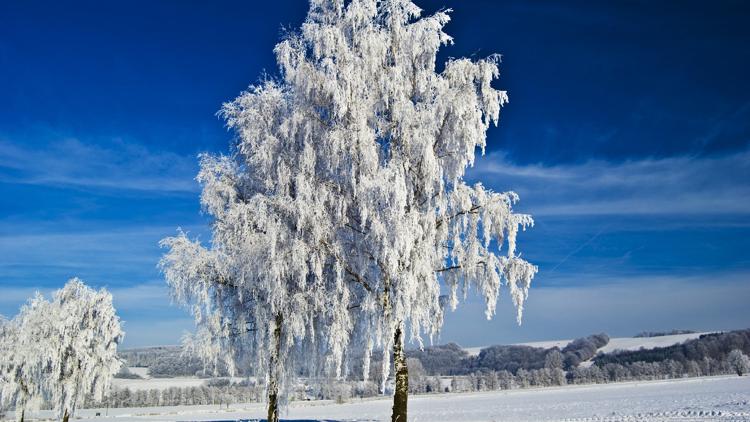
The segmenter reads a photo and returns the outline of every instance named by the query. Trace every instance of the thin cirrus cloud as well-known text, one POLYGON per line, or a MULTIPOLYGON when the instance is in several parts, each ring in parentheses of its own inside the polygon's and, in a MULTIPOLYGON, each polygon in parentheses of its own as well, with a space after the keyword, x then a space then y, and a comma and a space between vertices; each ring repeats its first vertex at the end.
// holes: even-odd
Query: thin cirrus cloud
POLYGON ((750 151, 746 151, 720 156, 650 158, 616 163, 599 160, 591 160, 578 164, 546 165, 542 164, 520 165, 514 163, 501 153, 491 153, 477 160, 477 164, 468 172, 468 179, 479 180, 498 190, 515 190, 521 197, 520 206, 536 215, 673 214, 750 214, 750 202, 742 199, 750 197, 750 151))
MULTIPOLYGON (((547 218, 521 240, 527 242, 524 249, 542 268, 531 294, 523 328, 515 327, 512 308, 508 302, 485 330, 466 330, 479 324, 484 310, 472 301, 448 318, 441 341, 457 341, 466 345, 546 339, 558 336, 577 336, 600 330, 623 336, 636 331, 678 328, 711 329, 746 326, 748 315, 737 299, 747 297, 747 262, 736 258, 730 272, 717 277, 709 264, 679 272, 672 266, 698 262, 693 251, 673 247, 672 243, 683 231, 658 224, 661 234, 649 240, 651 249, 638 253, 640 231, 654 229, 639 217, 683 215, 750 214, 750 185, 750 150, 718 156, 652 158, 615 163, 596 159, 574 164, 517 164, 499 152, 478 159, 466 178, 480 181, 497 190, 514 189, 522 196, 518 208, 538 216, 560 216, 563 221, 547 218), (601 227, 593 227, 583 236, 575 237, 588 215, 602 215, 601 227), (642 258, 660 250, 677 251, 658 262, 642 258), (595 303, 597 318, 592 323, 588 307, 567 308, 572 303, 595 303), (634 221, 610 222, 608 215, 635 215, 634 221), (639 295, 648 290, 652 293, 646 302, 639 295), (686 272, 697 274, 694 279, 684 276, 686 272), (689 313, 677 312, 688 304, 689 313), (636 230, 634 236, 621 233, 636 230), (651 320, 637 319, 646 314, 651 320)), ((12 316, 37 287, 47 294, 76 274, 93 286, 110 286, 117 308, 126 324, 128 347, 178 342, 182 331, 193 327, 187 312, 170 304, 168 288, 158 279, 159 239, 174 234, 177 225, 193 225, 191 233, 202 233, 205 229, 197 218, 198 186, 194 179, 197 168, 197 158, 168 151, 155 151, 144 145, 120 141, 89 143, 71 139, 49 143, 37 149, 23 143, 10 143, 0 138, 0 181, 21 185, 41 185, 77 190, 101 208, 95 220, 68 221, 65 214, 38 215, 24 208, 0 221, 0 268, 4 275, 0 289, 0 313, 12 316), (142 195, 147 200, 118 202, 110 192, 126 189, 142 195), (113 217, 111 211, 124 207, 131 208, 113 217), (181 201, 174 201, 173 193, 182 193, 181 201)), ((696 248, 710 240, 725 249, 724 237, 700 233, 696 248)), ((729 254, 721 252, 723 262, 729 254)))
POLYGON ((569 287, 532 288, 525 306, 522 326, 516 324, 514 308, 505 291, 501 293, 496 315, 491 321, 483 320, 484 304, 473 296, 454 312, 448 313, 439 342, 453 341, 465 346, 484 346, 495 344, 542 340, 568 339, 598 332, 605 332, 614 337, 628 337, 642 331, 659 331, 675 329, 690 329, 699 331, 729 330, 747 327, 750 323, 750 314, 747 310, 746 298, 750 295, 749 272, 745 270, 680 276, 672 275, 657 276, 651 275, 620 276, 598 275, 593 277, 595 282, 569 287), (471 331, 465 327, 475 327, 471 331))
POLYGON ((119 284, 128 283, 155 274, 155 263, 158 258, 159 251, 158 240, 166 236, 174 234, 177 226, 132 227, 120 229, 111 227, 104 227, 94 231, 85 231, 81 227, 72 232, 62 233, 49 232, 43 233, 12 233, 13 225, 0 222, 0 228, 7 233, 0 236, 0 270, 3 274, 2 283, 22 284, 32 281, 38 285, 58 285, 71 276, 93 277, 119 284))
MULTIPOLYGON (((161 280, 127 287, 116 287, 108 289, 113 297, 113 304, 121 320, 126 334, 124 343, 124 347, 137 347, 174 344, 179 344, 183 334, 193 329, 193 320, 186 311, 179 307, 170 304, 168 288, 161 280)), ((56 289, 50 288, 36 289, 32 287, 24 287, 0 286, 0 314, 10 318, 18 312, 20 307, 38 292, 50 300, 56 289)), ((100 287, 85 278, 83 281, 95 288, 100 287)), ((61 282, 58 287, 63 287, 61 282)))
MULTIPOLYGON (((498 190, 513 189, 521 195, 521 207, 540 215, 631 214, 703 214, 750 213, 750 202, 738 199, 750 196, 750 151, 746 150, 722 156, 649 158, 616 163, 600 160, 592 160, 575 164, 516 164, 499 151, 478 159, 475 167, 468 171, 468 179, 481 181, 498 190)), ((194 179, 197 169, 197 158, 168 151, 153 151, 140 144, 117 141, 96 145, 70 138, 35 148, 0 140, 0 177, 4 182, 82 188, 195 193, 199 188, 194 179)))
POLYGON ((193 156, 187 156, 168 151, 153 151, 142 145, 115 139, 109 142, 96 144, 83 142, 74 138, 68 138, 63 140, 32 146, 0 139, 0 177, 4 182, 25 184, 85 188, 167 192, 194 192, 199 189, 193 178, 197 170, 197 159, 193 156))
MULTIPOLYGON (((167 285, 160 281, 120 287, 110 287, 105 285, 113 296, 114 307, 132 314, 140 314, 150 311, 163 311, 163 307, 169 306, 169 294, 167 285)), ((57 289, 62 287, 67 280, 62 280, 56 287, 39 288, 18 286, 0 286, 0 308, 3 314, 12 315, 14 311, 38 292, 49 299, 57 289)), ((103 286, 83 278, 83 281, 95 289, 103 286)))

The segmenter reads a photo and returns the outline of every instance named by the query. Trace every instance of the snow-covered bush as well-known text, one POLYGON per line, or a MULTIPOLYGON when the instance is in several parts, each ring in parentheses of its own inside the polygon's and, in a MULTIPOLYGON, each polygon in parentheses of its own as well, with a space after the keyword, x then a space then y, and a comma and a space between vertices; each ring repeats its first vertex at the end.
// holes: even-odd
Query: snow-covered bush
POLYGON ((205 381, 204 384, 208 386, 220 387, 224 387, 230 385, 231 382, 229 378, 212 378, 205 381))
POLYGON ((354 383, 352 391, 353 396, 361 398, 373 397, 379 394, 379 389, 378 384, 372 381, 359 381, 354 383))
POLYGON ((409 369, 409 393, 422 393, 426 392, 427 386, 427 374, 420 360, 416 358, 408 358, 407 362, 409 369))
POLYGON ((728 354, 727 359, 728 363, 732 370, 740 376, 750 371, 750 358, 746 355, 740 350, 734 349, 728 354))
POLYGON ((548 369, 563 369, 563 356, 561 352, 557 348, 553 348, 547 352, 545 358, 545 362, 544 367, 548 369))
POLYGON ((332 400, 339 404, 347 402, 352 396, 353 387, 350 383, 343 381, 336 381, 335 380, 323 384, 321 388, 321 398, 328 400, 332 400))
POLYGON ((123 365, 119 371, 114 375, 114 378, 127 379, 141 379, 144 378, 137 374, 130 371, 129 368, 123 365))

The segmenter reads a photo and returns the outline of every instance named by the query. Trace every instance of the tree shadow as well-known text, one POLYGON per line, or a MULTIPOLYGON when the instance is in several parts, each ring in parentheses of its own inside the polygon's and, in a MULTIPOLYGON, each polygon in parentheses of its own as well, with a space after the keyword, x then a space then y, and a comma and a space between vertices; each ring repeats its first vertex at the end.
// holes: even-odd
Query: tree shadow
MULTIPOLYGON (((350 422, 345 420, 331 419, 280 419, 280 422, 350 422)), ((205 422, 267 422, 267 419, 233 419, 229 420, 222 420, 202 421, 205 422)), ((357 422, 378 422, 375 420, 365 420, 357 419, 357 422)))
MULTIPOLYGON (((351 422, 351 420, 327 419, 285 419, 281 418, 279 422, 351 422)), ((231 419, 227 420, 220 420, 202 421, 205 422, 267 422, 267 419, 231 419)), ((356 422, 378 422, 374 419, 368 420, 357 419, 356 422)))

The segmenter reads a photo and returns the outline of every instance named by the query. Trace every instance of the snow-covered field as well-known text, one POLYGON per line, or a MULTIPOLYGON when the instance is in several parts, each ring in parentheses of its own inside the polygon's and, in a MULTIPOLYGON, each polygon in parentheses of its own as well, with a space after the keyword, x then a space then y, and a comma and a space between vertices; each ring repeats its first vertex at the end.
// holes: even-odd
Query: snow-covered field
POLYGON ((689 334, 684 334, 664 336, 641 338, 636 337, 632 338, 611 338, 609 343, 598 350, 601 352, 608 353, 618 350, 639 350, 640 348, 649 349, 660 347, 666 347, 683 343, 689 340, 695 339, 706 333, 693 333, 689 334))
MULTIPOLYGON (((205 378, 191 377, 152 378, 148 373, 148 368, 133 367, 129 367, 128 370, 142 377, 141 379, 132 379, 114 378, 111 383, 114 387, 123 389, 127 388, 132 391, 158 389, 159 390, 167 389, 171 387, 177 387, 181 388, 190 387, 196 387, 204 385, 209 379, 205 378)), ((237 383, 248 380, 242 377, 227 377, 232 382, 237 383)))
MULTIPOLYGON (((708 333, 692 333, 688 334, 671 335, 654 337, 635 337, 611 338, 608 344, 598 350, 602 353, 609 353, 616 350, 638 350, 642 348, 649 349, 660 347, 665 347, 680 343, 697 338, 701 335, 708 333)), ((557 347, 562 349, 573 340, 570 339, 563 340, 545 341, 521 343, 515 344, 541 348, 548 348, 557 347)), ((469 355, 476 356, 484 347, 476 347, 464 348, 469 355)))
POLYGON ((116 378, 112 380, 112 386, 119 388, 128 388, 132 391, 143 390, 158 389, 160 390, 172 387, 195 387, 203 385, 208 380, 196 377, 175 377, 171 378, 155 378, 133 379, 122 379, 116 378))
MULTIPOLYGON (((437 422, 458 421, 462 422, 543 421, 750 421, 750 377, 725 376, 664 381, 626 383, 463 394, 444 394, 411 397, 409 404, 410 420, 416 422, 437 422)), ((95 411, 104 414, 105 410, 83 410, 78 415, 92 422, 118 421, 125 422, 148 421, 217 421, 256 420, 265 417, 262 404, 246 404, 220 410, 215 406, 201 406, 125 409, 109 409, 107 417, 94 417, 95 411)), ((391 403, 389 397, 341 404, 326 402, 298 402, 290 405, 284 420, 329 421, 389 421, 391 403)))

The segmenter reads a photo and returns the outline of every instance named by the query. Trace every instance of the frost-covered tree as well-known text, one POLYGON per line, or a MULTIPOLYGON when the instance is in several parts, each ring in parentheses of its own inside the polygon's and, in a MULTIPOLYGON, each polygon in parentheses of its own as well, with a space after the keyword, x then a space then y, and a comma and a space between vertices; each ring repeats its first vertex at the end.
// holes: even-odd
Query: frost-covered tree
POLYGON ((61 419, 66 422, 75 412, 77 405, 87 397, 99 401, 109 389, 111 379, 122 364, 117 356, 117 345, 122 341, 123 333, 113 307, 111 294, 104 289, 95 292, 75 277, 54 294, 51 302, 38 294, 27 303, 12 321, 2 324, 2 356, 1 360, 3 383, 1 392, 3 404, 14 406, 22 420, 26 408, 37 408, 43 399, 53 403, 61 419), (6 337, 12 341, 6 344, 6 337))
POLYGON ((23 422, 26 410, 37 410, 42 403, 47 382, 50 375, 49 369, 46 365, 48 350, 43 346, 47 338, 43 328, 49 325, 49 303, 38 293, 23 306, 19 314, 12 320, 3 320, 0 326, 0 376, 2 380, 0 387, 0 402, 3 408, 15 408, 18 419, 23 422))
POLYGON ((544 367, 548 369, 563 369, 563 356, 561 352, 557 348, 553 348, 546 354, 544 367))
POLYGON ((395 367, 394 420, 406 421, 408 373, 403 347, 406 337, 421 345, 424 337, 432 339, 442 327, 444 304, 454 308, 471 286, 486 300, 486 317, 493 317, 501 284, 505 281, 519 317, 536 267, 521 259, 516 251, 517 232, 533 223, 530 216, 511 211, 518 197, 514 192, 494 192, 479 184, 467 185, 463 175, 486 145, 486 130, 497 121, 508 96, 490 85, 498 75, 498 55, 479 60, 451 59, 439 70, 435 61, 440 47, 453 41, 442 29, 449 19, 447 10, 422 18, 420 9, 409 0, 313 0, 301 30, 290 34, 274 48, 281 75, 277 80, 264 80, 224 106, 221 113, 237 134, 229 156, 203 156, 198 180, 203 184, 202 205, 213 220, 211 243, 206 247, 182 234, 162 241, 169 250, 160 264, 179 302, 190 305, 200 329, 192 344, 207 357, 223 351, 233 362, 250 357, 267 384, 270 421, 278 419, 277 402, 297 353, 325 357, 318 366, 332 375, 341 376, 350 346, 364 348, 364 376, 368 376, 371 351, 381 350, 384 383, 391 366, 391 351, 395 367))
POLYGON ((43 330, 48 333, 48 337, 43 343, 48 353, 46 360, 52 373, 47 386, 50 398, 61 418, 65 421, 75 413, 78 404, 82 402, 87 395, 98 401, 108 391, 112 378, 119 370, 121 362, 117 356, 117 348, 124 336, 119 320, 112 303, 112 295, 105 289, 96 291, 88 287, 78 278, 73 278, 61 289, 55 292, 49 307, 50 327, 43 330))
POLYGON ((728 354, 727 359, 730 368, 734 371, 740 376, 750 371, 750 358, 746 355, 739 349, 734 349, 728 354))

